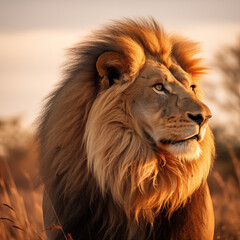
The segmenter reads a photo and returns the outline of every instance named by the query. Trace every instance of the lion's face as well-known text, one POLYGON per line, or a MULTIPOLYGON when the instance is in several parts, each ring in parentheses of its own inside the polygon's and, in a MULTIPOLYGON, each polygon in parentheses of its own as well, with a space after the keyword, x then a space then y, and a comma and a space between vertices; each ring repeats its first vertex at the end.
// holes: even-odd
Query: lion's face
POLYGON ((186 160, 190 161, 198 158, 202 152, 200 142, 203 140, 208 123, 208 119, 211 117, 211 113, 208 107, 198 99, 197 88, 196 84, 193 82, 189 74, 182 70, 179 66, 175 65, 169 69, 162 64, 158 64, 151 61, 145 65, 145 66, 135 80, 130 89, 130 91, 136 92, 131 104, 133 114, 144 131, 154 142, 159 148, 167 151, 176 157, 181 160, 186 160), (135 95, 137 91, 137 96, 135 95))

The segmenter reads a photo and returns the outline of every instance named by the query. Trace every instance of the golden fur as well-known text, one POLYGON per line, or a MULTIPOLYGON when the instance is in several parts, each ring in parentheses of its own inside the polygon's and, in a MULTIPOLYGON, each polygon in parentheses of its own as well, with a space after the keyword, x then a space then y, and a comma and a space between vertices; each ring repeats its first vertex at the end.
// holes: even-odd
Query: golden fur
MULTIPOLYGON (((189 75, 192 82, 197 83, 199 76, 204 70, 199 60, 194 57, 197 52, 196 44, 180 37, 166 34, 153 19, 136 21, 128 20, 115 23, 94 33, 92 37, 70 49, 70 60, 66 66, 65 79, 53 94, 49 98, 42 115, 39 130, 41 176, 45 186, 46 193, 44 204, 45 225, 50 225, 57 222, 55 212, 66 233, 72 233, 75 239, 81 239, 80 235, 99 239, 103 238, 124 239, 145 239, 151 236, 157 219, 161 215, 170 219, 178 209, 183 208, 193 194, 204 185, 211 167, 214 150, 213 136, 208 126, 204 138, 199 144, 202 152, 199 157, 190 161, 186 160, 180 160, 167 151, 156 146, 146 134, 132 109, 132 103, 136 97, 140 95, 141 88, 132 86, 148 63, 160 64, 171 71, 173 75, 178 76, 174 72, 176 67, 181 67, 181 71, 189 75), (120 71, 113 73, 113 79, 115 83, 110 83, 109 67, 115 68, 120 71), (79 225, 84 226, 81 231, 79 225)), ((57 236, 53 234, 53 239, 57 236)))

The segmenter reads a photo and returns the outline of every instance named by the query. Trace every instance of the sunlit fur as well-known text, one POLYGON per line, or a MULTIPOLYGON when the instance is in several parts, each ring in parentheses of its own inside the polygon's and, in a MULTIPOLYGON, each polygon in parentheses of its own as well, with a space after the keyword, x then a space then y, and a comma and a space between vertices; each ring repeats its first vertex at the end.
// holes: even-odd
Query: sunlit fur
MULTIPOLYGON (((166 34, 153 19, 136 21, 128 20, 117 22, 96 32, 90 37, 70 50, 70 59, 67 63, 64 80, 57 89, 50 96, 41 117, 38 135, 40 146, 40 167, 42 179, 52 204, 64 229, 68 230, 70 225, 87 209, 95 205, 94 216, 89 224, 90 229, 98 219, 102 218, 102 228, 105 232, 104 236, 115 239, 119 231, 125 231, 126 239, 145 239, 145 229, 147 225, 153 225, 155 219, 164 209, 169 218, 179 207, 184 205, 189 197, 205 182, 211 168, 214 146, 211 131, 207 128, 204 140, 200 144, 202 152, 198 158, 191 161, 179 161, 167 152, 156 150, 150 141, 143 134, 131 111, 130 102, 132 96, 125 94, 143 66, 147 58, 153 57, 170 68, 173 59, 196 80, 204 69, 200 64, 200 60, 193 57, 197 53, 196 44, 182 38, 166 34), (128 66, 127 73, 120 79, 125 83, 101 90, 100 79, 96 70, 96 61, 101 54, 108 51, 115 51, 124 55, 128 66)), ((50 213, 45 210, 45 216, 50 213)))

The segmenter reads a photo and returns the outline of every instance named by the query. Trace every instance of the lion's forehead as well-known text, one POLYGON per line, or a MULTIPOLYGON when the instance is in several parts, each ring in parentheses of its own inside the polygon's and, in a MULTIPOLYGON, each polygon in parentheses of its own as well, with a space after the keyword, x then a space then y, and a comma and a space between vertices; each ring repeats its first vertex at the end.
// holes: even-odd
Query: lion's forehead
POLYGON ((172 83, 178 82, 185 86, 190 86, 193 82, 193 81, 190 75, 182 69, 179 65, 175 64, 172 64, 169 68, 163 64, 150 61, 152 62, 147 62, 139 74, 139 78, 146 79, 149 83, 153 82, 172 83))

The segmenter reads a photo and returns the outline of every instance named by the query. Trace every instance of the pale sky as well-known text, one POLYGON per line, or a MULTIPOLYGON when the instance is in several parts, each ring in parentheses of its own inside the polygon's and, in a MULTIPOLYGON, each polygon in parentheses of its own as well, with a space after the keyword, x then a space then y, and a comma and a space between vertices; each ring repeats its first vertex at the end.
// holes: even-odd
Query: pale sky
MULTIPOLYGON (((26 126, 30 126, 41 110, 42 103, 44 98, 61 78, 61 65, 66 60, 64 56, 65 49, 79 41, 92 30, 100 27, 104 24, 109 23, 111 19, 119 19, 123 17, 145 17, 152 16, 165 27, 167 32, 176 32, 201 43, 203 51, 202 56, 209 65, 213 67, 212 72, 205 78, 212 82, 218 82, 220 78, 219 74, 214 67, 214 56, 224 45, 233 45, 240 34, 240 0, 170 0, 166 1, 154 0, 142 1, 138 0, 123 0, 119 1, 107 0, 90 0, 86 1, 78 0, 67 1, 61 0, 50 1, 16 0, 0 0, 0 118, 21 115, 26 126)), ((209 107, 217 114, 216 106, 209 107)), ((218 89, 218 94, 222 96, 222 90, 218 89)))

